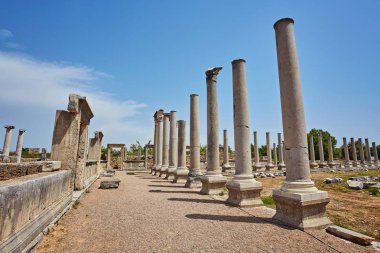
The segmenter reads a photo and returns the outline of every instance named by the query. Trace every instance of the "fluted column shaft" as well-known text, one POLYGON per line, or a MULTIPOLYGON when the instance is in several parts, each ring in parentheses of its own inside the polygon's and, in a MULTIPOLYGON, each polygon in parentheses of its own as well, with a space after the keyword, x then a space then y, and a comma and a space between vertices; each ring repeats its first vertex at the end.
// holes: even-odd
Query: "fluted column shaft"
POLYGON ((364 164, 365 159, 364 158, 364 153, 362 139, 360 138, 358 138, 359 154, 361 164, 364 164))
POLYGON ((177 168, 178 160, 178 131, 176 115, 176 111, 171 111, 170 114, 170 132, 169 153, 169 166, 167 170, 166 179, 170 179, 170 180, 174 179, 174 173, 177 168))
POLYGON ((379 163, 378 159, 378 156, 376 144, 375 142, 372 142, 372 147, 374 159, 374 163, 377 167, 379 163))
POLYGON ((370 165, 372 165, 371 155, 370 146, 368 138, 365 138, 366 151, 367 155, 367 163, 370 165))
POLYGON ((259 155, 258 140, 257 131, 254 131, 254 157, 255 155, 254 160, 256 165, 258 165, 260 161, 258 160, 260 159, 259 155))
POLYGON ((5 126, 6 130, 4 142, 3 149, 2 153, 3 155, 8 157, 9 156, 11 141, 13 129, 16 128, 13 126, 7 125, 5 126))
POLYGON ((200 172, 200 131, 199 108, 199 96, 196 94, 191 94, 190 97, 190 173, 195 172, 200 172))
POLYGON ((356 149, 355 142, 354 138, 350 138, 351 142, 352 147, 351 145, 351 147, 353 160, 353 165, 354 167, 358 165, 357 154, 356 149))
POLYGON ((19 163, 21 162, 22 150, 23 146, 23 142, 24 134, 26 131, 25 129, 21 129, 20 128, 17 142, 16 151, 16 162, 19 163))

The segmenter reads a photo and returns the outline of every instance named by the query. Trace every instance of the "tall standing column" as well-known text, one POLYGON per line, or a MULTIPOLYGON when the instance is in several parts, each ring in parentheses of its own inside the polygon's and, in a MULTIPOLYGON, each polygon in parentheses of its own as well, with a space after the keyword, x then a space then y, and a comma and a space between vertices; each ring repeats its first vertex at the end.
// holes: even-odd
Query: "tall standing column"
POLYGON ((350 138, 351 142, 352 147, 351 145, 353 160, 352 164, 354 166, 352 167, 356 167, 360 164, 358 164, 357 155, 355 142, 354 138, 350 138))
POLYGON ((200 176, 202 176, 200 158, 200 131, 199 108, 199 96, 196 94, 191 94, 190 97, 190 169, 185 187, 192 188, 199 188, 202 184, 200 180, 200 176))
POLYGON ((375 142, 372 142, 372 148, 374 159, 374 164, 377 169, 379 165, 378 156, 376 144, 375 142))
POLYGON ((23 142, 24 134, 26 131, 25 129, 19 129, 19 133, 18 138, 16 149, 16 162, 19 163, 21 162, 22 150, 23 146, 23 142))
POLYGON ((219 133, 218 112, 217 89, 217 76, 222 68, 220 67, 214 67, 216 68, 211 68, 206 71, 207 95, 207 171, 204 176, 201 177, 202 187, 200 194, 218 194, 223 192, 227 179, 221 174, 221 170, 219 166, 219 133))
POLYGON ((371 167, 373 164, 372 165, 371 154, 370 147, 368 138, 365 138, 366 151, 367 157, 367 165, 371 167))
POLYGON ((163 144, 163 125, 164 111, 162 110, 157 111, 157 112, 155 116, 158 123, 158 129, 157 136, 158 134, 157 149, 157 163, 155 173, 154 175, 160 175, 161 171, 162 164, 163 144))
POLYGON ((169 166, 169 152, 170 132, 170 115, 169 113, 165 113, 164 115, 163 130, 163 153, 162 166, 160 172, 159 177, 166 177, 167 170, 169 166))
POLYGON ((294 21, 290 18, 279 19, 274 25, 276 35, 276 41, 281 100, 283 129, 286 148, 286 163, 287 167, 286 180, 281 188, 273 190, 273 195, 276 205, 276 213, 274 217, 276 219, 303 230, 308 228, 323 227, 331 223, 325 214, 327 205, 329 201, 327 192, 318 190, 310 178, 309 160, 308 156, 306 126, 303 100, 300 76, 294 34, 294 21))
POLYGON ((145 170, 148 170, 148 148, 147 144, 144 148, 144 164, 145 170))
POLYGON ((251 158, 250 135, 249 118, 248 103, 246 83, 245 64, 245 60, 240 59, 232 61, 233 83, 233 93, 234 129, 235 155, 235 173, 234 177, 226 186, 230 195, 225 203, 236 206, 257 206, 263 204, 260 195, 262 188, 262 183, 256 181, 253 177, 251 166, 251 158))
POLYGON ((155 174, 157 164, 158 156, 157 158, 158 141, 158 123, 156 119, 154 119, 155 123, 154 136, 154 160, 153 158, 154 163, 152 167, 151 172, 152 175, 155 174))
POLYGON ((9 155, 11 143, 12 134, 13 130, 16 127, 9 125, 5 125, 6 131, 3 148, 2 154, 1 158, 2 157, 4 161, 9 161, 9 155))
POLYGON ((309 136, 309 141, 310 157, 310 168, 313 169, 318 167, 318 165, 315 161, 315 156, 314 145, 314 141, 313 136, 311 133, 309 136))
POLYGON ((276 143, 273 143, 273 159, 274 163, 273 161, 275 167, 277 167, 277 150, 276 143))
POLYGON ((137 156, 137 160, 140 161, 141 159, 141 147, 138 148, 137 156))
POLYGON ((320 168, 322 168, 326 167, 326 163, 324 159, 324 153, 323 146, 322 133, 320 132, 318 132, 318 139, 319 155, 319 164, 318 164, 320 168))
POLYGON ((253 170, 256 171, 262 168, 263 167, 260 163, 260 158, 259 154, 258 141, 257 131, 254 131, 254 161, 253 170))
POLYGON ((188 168, 186 166, 186 121, 184 120, 179 120, 178 123, 178 165, 177 169, 174 173, 174 178, 173 183, 186 183, 187 179, 187 176, 189 172, 188 168))
POLYGON ((358 138, 359 153, 360 161, 360 165, 363 167, 367 167, 365 163, 364 153, 362 139, 360 138, 358 138))
POLYGON ((265 167, 266 167, 266 170, 270 170, 274 168, 274 166, 272 162, 271 147, 270 137, 270 133, 268 132, 266 132, 266 138, 267 154, 267 163, 265 167))
POLYGON ((282 140, 281 133, 278 133, 278 146, 279 160, 278 169, 281 170, 285 168, 286 167, 284 161, 283 153, 282 140))
POLYGON ((106 170, 112 169, 110 168, 111 160, 111 148, 107 146, 107 165, 106 170))
POLYGON ((335 166, 333 159, 334 161, 333 154, 333 150, 331 136, 328 136, 328 165, 331 169, 332 168, 335 166))
POLYGON ((228 170, 229 169, 231 169, 231 165, 229 164, 229 160, 228 143, 228 133, 227 129, 224 129, 223 132, 223 155, 223 161, 222 172, 224 172, 228 170))
POLYGON ((350 161, 349 152, 348 148, 347 141, 346 137, 343 137, 343 146, 344 150, 345 160, 344 166, 347 167, 351 167, 351 165, 352 165, 350 161))
POLYGON ((170 114, 170 120, 171 118, 170 125, 170 134, 169 153, 169 165, 166 176, 165 178, 172 181, 174 178, 174 174, 177 168, 178 152, 178 133, 177 128, 176 111, 171 111, 170 114))

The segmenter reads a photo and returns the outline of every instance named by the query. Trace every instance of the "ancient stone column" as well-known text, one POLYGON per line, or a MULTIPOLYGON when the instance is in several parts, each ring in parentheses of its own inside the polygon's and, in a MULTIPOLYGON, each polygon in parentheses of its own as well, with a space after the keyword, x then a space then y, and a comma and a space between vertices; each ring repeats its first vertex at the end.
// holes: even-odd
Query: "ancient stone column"
POLYGON ((283 153, 282 140, 281 133, 278 133, 278 144, 279 160, 278 169, 281 170, 285 168, 286 167, 284 161, 283 153))
POLYGON ((326 167, 326 163, 324 159, 324 153, 323 146, 322 133, 320 132, 318 132, 318 139, 319 155, 320 159, 319 160, 319 164, 318 164, 320 168, 322 168, 326 167))
POLYGON ((360 138, 358 138, 359 154, 360 159, 360 163, 362 167, 366 167, 364 155, 364 153, 362 139, 360 138))
POLYGON ((178 166, 175 172, 174 173, 174 178, 173 183, 186 183, 187 179, 187 176, 189 172, 188 168, 186 166, 186 121, 184 120, 179 120, 178 123, 178 166))
POLYGON ((315 161, 314 143, 314 142, 312 133, 311 135, 310 133, 309 137, 309 141, 310 157, 310 168, 313 169, 318 167, 318 165, 315 161))
POLYGON ((257 131, 254 131, 254 161, 253 170, 256 171, 262 168, 263 167, 260 163, 259 149, 258 144, 258 140, 257 131))
POLYGON ((348 147, 346 137, 343 137, 343 146, 344 150, 345 160, 344 166, 347 167, 351 167, 352 164, 351 164, 350 160, 348 147))
POLYGON ((328 165, 331 169, 332 168, 335 166, 333 159, 334 161, 333 154, 333 150, 331 136, 328 136, 328 165))
POLYGON ((351 146, 352 151, 353 161, 352 163, 353 167, 357 167, 358 166, 358 162, 357 157, 356 148, 354 138, 350 138, 352 147, 351 146))
POLYGON ((151 169, 151 173, 152 175, 155 174, 157 163, 158 158, 157 154, 158 144, 158 123, 156 119, 154 119, 155 121, 154 138, 154 157, 153 161, 154 159, 153 165, 151 169))
POLYGON ((169 166, 169 152, 170 132, 170 115, 169 113, 165 113, 164 115, 163 130, 163 153, 162 166, 160 172, 159 177, 166 177, 167 170, 169 166))
POLYGON ((137 156, 137 160, 139 160, 140 162, 141 158, 141 147, 139 147, 138 150, 137 156))
POLYGON ((206 71, 207 95, 207 172, 201 178, 202 185, 201 194, 218 194, 223 192, 225 184, 227 180, 221 173, 221 170, 219 166, 219 133, 218 112, 217 89, 217 76, 222 68, 220 66, 215 68, 211 68, 206 71))
POLYGON ((111 148, 109 147, 107 147, 107 166, 106 168, 107 170, 112 168, 110 168, 111 158, 111 148))
POLYGON ((9 125, 5 125, 6 131, 4 142, 2 154, 3 159, 8 161, 9 160, 9 156, 11 141, 13 129, 16 127, 9 125))
POLYGON ((289 225, 303 230, 308 228, 323 227, 331 223, 325 214, 327 205, 329 201, 327 192, 318 190, 310 178, 309 159, 307 144, 306 124, 301 84, 294 33, 294 21, 290 18, 279 19, 274 25, 276 35, 276 41, 282 112, 283 131, 285 142, 286 155, 285 159, 287 167, 286 174, 286 180, 281 188, 273 190, 273 195, 276 205, 276 213, 274 218, 289 225))
POLYGON ((371 167, 372 165, 371 154, 369 142, 368 138, 365 138, 366 151, 367 155, 367 165, 371 167))
POLYGON ((165 179, 167 179, 172 181, 174 178, 174 174, 177 168, 178 150, 178 135, 176 115, 176 111, 171 111, 170 114, 170 131, 169 156, 169 165, 165 179))
POLYGON ((223 146, 223 159, 222 172, 224 172, 228 170, 229 169, 231 169, 231 165, 229 164, 229 160, 228 143, 228 133, 227 129, 224 129, 223 132, 223 141, 224 139, 223 146))
POLYGON ((47 154, 46 148, 42 148, 40 159, 42 161, 46 161, 46 152, 47 154))
POLYGON ((19 129, 19 133, 17 142, 16 151, 16 162, 19 163, 21 162, 22 150, 23 146, 23 142, 24 134, 26 131, 25 129, 19 129))
POLYGON ((229 197, 225 203, 236 206, 257 206, 263 204, 260 195, 262 188, 262 183, 256 181, 253 177, 251 166, 251 152, 249 118, 248 103, 246 83, 245 64, 245 60, 240 59, 232 61, 233 83, 233 100, 234 122, 235 161, 235 174, 233 179, 226 184, 229 193, 229 197))
POLYGON ((185 187, 192 188, 198 188, 202 186, 202 184, 200 180, 200 176, 202 176, 200 158, 200 131, 199 108, 199 96, 196 94, 191 94, 190 97, 190 169, 185 187))
POLYGON ((372 142, 372 148, 374 159, 374 164, 378 169, 379 163, 377 149, 376 144, 375 142, 372 142))
POLYGON ((145 170, 148 170, 148 148, 149 147, 145 146, 144 151, 144 160, 145 170))
POLYGON ((274 168, 274 164, 272 163, 271 146, 270 137, 270 133, 268 132, 266 132, 266 138, 267 154, 267 163, 265 167, 266 167, 266 170, 270 170, 274 168))
POLYGON ((157 136, 158 134, 157 149, 157 161, 156 170, 154 175, 160 175, 161 171, 162 163, 163 143, 163 124, 164 112, 163 110, 159 110, 157 113, 156 117, 158 124, 158 129, 157 136))
POLYGON ((277 167, 277 150, 276 143, 273 143, 273 159, 274 163, 273 161, 275 167, 277 167))

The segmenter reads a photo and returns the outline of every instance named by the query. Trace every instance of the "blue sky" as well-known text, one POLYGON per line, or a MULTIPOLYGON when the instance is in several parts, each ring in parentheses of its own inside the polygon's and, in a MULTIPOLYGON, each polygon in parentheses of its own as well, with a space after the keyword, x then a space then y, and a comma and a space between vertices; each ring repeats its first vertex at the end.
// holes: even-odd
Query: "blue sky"
MULTIPOLYGON (((217 0, 169 1, 87 1, 3 1, 0 11, 0 125, 13 124, 18 128, 26 128, 25 146, 46 147, 50 150, 55 110, 66 109, 69 92, 77 92, 87 97, 95 115, 91 123, 90 137, 95 130, 104 130, 104 144, 108 142, 131 144, 138 140, 144 143, 153 138, 153 112, 159 108, 178 111, 177 119, 189 120, 189 94, 194 93, 200 94, 201 128, 201 143, 206 144, 206 96, 205 71, 208 67, 223 66, 218 83, 220 134, 224 128, 229 130, 232 143, 233 129, 231 60, 239 58, 246 59, 251 125, 251 129, 259 132, 260 143, 265 144, 265 132, 270 131, 274 142, 276 132, 282 132, 280 101, 273 22, 284 17, 293 17, 295 21, 295 32, 298 51, 308 129, 321 128, 329 131, 338 138, 339 145, 343 136, 369 138, 380 143, 379 131, 380 119, 379 115, 380 31, 378 25, 379 1, 237 1, 217 0)), ((0 144, 4 137, 4 129, 0 134, 0 144)), ((15 147, 16 133, 12 139, 15 147)))

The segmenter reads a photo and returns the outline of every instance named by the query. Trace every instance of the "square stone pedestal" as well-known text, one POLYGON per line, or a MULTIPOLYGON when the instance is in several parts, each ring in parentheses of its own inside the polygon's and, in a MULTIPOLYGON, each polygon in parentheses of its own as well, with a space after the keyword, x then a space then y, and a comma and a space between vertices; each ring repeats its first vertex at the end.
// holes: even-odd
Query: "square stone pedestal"
POLYGON ((170 181, 173 181, 175 177, 174 172, 175 174, 176 168, 177 167, 169 167, 167 170, 165 178, 166 179, 170 181))
POLYGON ((327 167, 327 162, 322 162, 324 163, 319 163, 318 166, 320 168, 327 168, 328 166, 327 167))
POLYGON ((273 198, 276 204, 276 213, 273 218, 293 227, 303 230, 312 229, 321 229, 326 227, 332 223, 326 216, 326 206, 329 202, 329 200, 327 192, 317 190, 311 193, 296 193, 284 191, 280 189, 273 189, 273 198))
POLYGON ((202 183, 202 188, 200 192, 200 194, 209 195, 216 195, 222 193, 226 184, 227 180, 227 178, 220 174, 221 175, 205 175, 200 178, 200 179, 202 183))
POLYGON ((260 171, 263 167, 263 165, 259 163, 260 164, 254 164, 252 167, 253 171, 260 171))
POLYGON ((310 168, 313 169, 318 168, 318 164, 315 162, 311 162, 310 164, 310 168))
POLYGON ((160 168, 159 178, 160 177, 165 178, 166 176, 167 171, 168 167, 164 167, 164 166, 160 168))
POLYGON ((194 172, 189 172, 185 186, 187 188, 200 188, 202 187, 202 183, 200 178, 203 174, 199 171, 192 171, 194 172))
POLYGON ((156 167, 154 175, 159 176, 161 173, 161 167, 156 167))
POLYGON ((228 164, 226 164, 222 166, 222 172, 226 172, 226 171, 231 169, 231 166, 228 164))
POLYGON ((246 179, 248 180, 235 181, 233 180, 227 183, 226 186, 229 192, 229 196, 225 203, 233 206, 246 207, 260 206, 264 204, 263 203, 260 197, 260 193, 262 190, 262 183, 256 181, 252 179, 246 179))
POLYGON ((269 164, 265 165, 266 170, 268 171, 274 169, 275 165, 274 167, 274 164, 269 164))
POLYGON ((187 174, 188 176, 189 170, 185 167, 181 167, 177 168, 177 169, 174 174, 174 180, 171 182, 176 183, 186 183, 187 179, 187 174))

